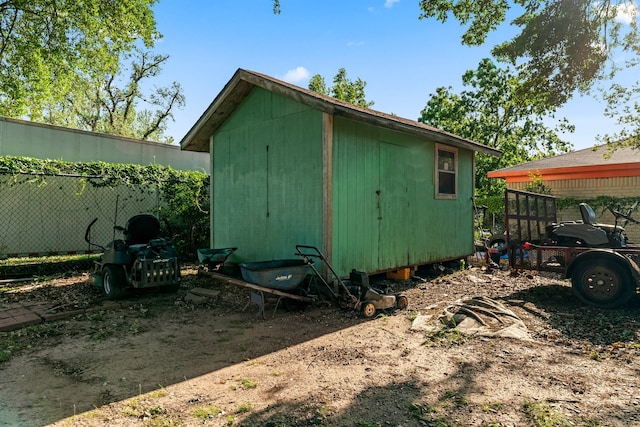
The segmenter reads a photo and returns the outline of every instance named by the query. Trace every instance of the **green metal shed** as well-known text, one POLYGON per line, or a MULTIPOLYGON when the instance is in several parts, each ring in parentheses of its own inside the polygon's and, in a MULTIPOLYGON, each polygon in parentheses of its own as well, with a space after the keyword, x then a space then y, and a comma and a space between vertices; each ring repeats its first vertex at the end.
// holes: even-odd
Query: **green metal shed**
POLYGON ((185 150, 211 152, 211 248, 239 247, 231 261, 244 262, 293 258, 296 244, 318 246, 338 273, 345 277, 353 268, 372 273, 460 258, 473 252, 473 212, 474 156, 476 151, 497 155, 502 154, 497 150, 417 122, 363 108, 322 95, 255 72, 239 69, 182 140, 181 147, 185 150))

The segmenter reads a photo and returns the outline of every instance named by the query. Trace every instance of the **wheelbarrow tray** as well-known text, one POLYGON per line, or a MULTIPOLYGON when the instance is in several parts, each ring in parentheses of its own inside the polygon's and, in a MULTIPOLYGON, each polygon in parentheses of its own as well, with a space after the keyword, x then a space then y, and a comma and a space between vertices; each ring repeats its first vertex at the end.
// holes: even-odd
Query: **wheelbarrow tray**
POLYGON ((291 291, 299 287, 302 282, 308 274, 308 264, 301 260, 295 259, 283 259, 285 260, 262 261, 258 262, 240 263, 240 269, 243 280, 266 288, 284 291, 291 291))
POLYGON ((204 248, 202 249, 197 249, 197 253, 198 259, 201 264, 205 264, 211 267, 215 267, 223 264, 230 255, 238 249, 236 248, 221 248, 217 249, 213 248, 204 248))

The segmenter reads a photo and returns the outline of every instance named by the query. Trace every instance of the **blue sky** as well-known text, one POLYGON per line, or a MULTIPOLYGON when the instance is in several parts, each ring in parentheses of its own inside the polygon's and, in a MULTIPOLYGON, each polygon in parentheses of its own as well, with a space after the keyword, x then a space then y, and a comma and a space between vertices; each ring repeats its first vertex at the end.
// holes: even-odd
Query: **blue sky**
MULTIPOLYGON (((185 109, 175 112, 175 122, 170 124, 168 132, 178 143, 213 100, 239 67, 269 75, 306 88, 312 75, 321 74, 329 86, 339 68, 344 67, 349 78, 354 80, 359 77, 365 81, 367 99, 374 102, 373 109, 416 120, 431 94, 440 86, 451 86, 458 92, 461 88, 461 76, 467 69, 474 69, 482 58, 488 57, 491 46, 512 34, 507 24, 490 36, 485 47, 463 47, 459 41, 464 29, 454 19, 445 24, 432 20, 419 20, 418 0, 281 0, 282 14, 273 15, 271 0, 161 0, 154 8, 158 30, 165 36, 156 46, 156 52, 171 55, 156 84, 164 86, 175 80, 182 85, 187 103, 185 109)), ((576 127, 576 133, 563 136, 578 149, 594 145, 596 136, 613 130, 613 122, 602 115, 604 106, 589 98, 576 98, 561 110, 559 116, 567 117, 576 127)))

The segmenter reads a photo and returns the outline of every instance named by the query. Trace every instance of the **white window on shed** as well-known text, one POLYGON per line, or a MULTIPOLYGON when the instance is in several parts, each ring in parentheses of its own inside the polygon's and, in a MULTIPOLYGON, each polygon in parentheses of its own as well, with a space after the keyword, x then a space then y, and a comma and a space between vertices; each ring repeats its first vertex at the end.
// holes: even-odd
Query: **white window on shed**
POLYGON ((457 176, 458 162, 457 149, 448 146, 436 145, 436 198, 443 199, 457 199, 457 176))

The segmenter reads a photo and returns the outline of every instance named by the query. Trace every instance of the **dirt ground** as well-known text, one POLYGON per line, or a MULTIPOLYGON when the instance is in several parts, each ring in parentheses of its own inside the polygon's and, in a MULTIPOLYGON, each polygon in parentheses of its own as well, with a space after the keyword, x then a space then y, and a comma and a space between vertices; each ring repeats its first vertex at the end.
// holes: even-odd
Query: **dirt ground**
POLYGON ((359 426, 640 426, 640 310, 637 301, 621 310, 601 310, 583 306, 572 296, 570 284, 555 277, 475 268, 459 270, 427 267, 407 282, 384 282, 409 296, 408 310, 383 313, 371 319, 322 301, 299 313, 279 308, 272 319, 257 319, 255 305, 246 308, 248 289, 199 276, 195 267, 183 269, 183 285, 177 294, 146 292, 126 297, 122 308, 100 309, 101 294, 89 284, 86 274, 1 289, 0 305, 18 301, 48 301, 61 310, 95 308, 86 313, 0 335, 0 426, 359 426), (418 318, 437 320, 445 308, 457 300, 485 295, 503 304, 524 322, 531 340, 463 335, 455 326, 428 331, 412 328, 418 318), (210 289, 210 298, 195 298, 189 291, 194 288, 210 289))

